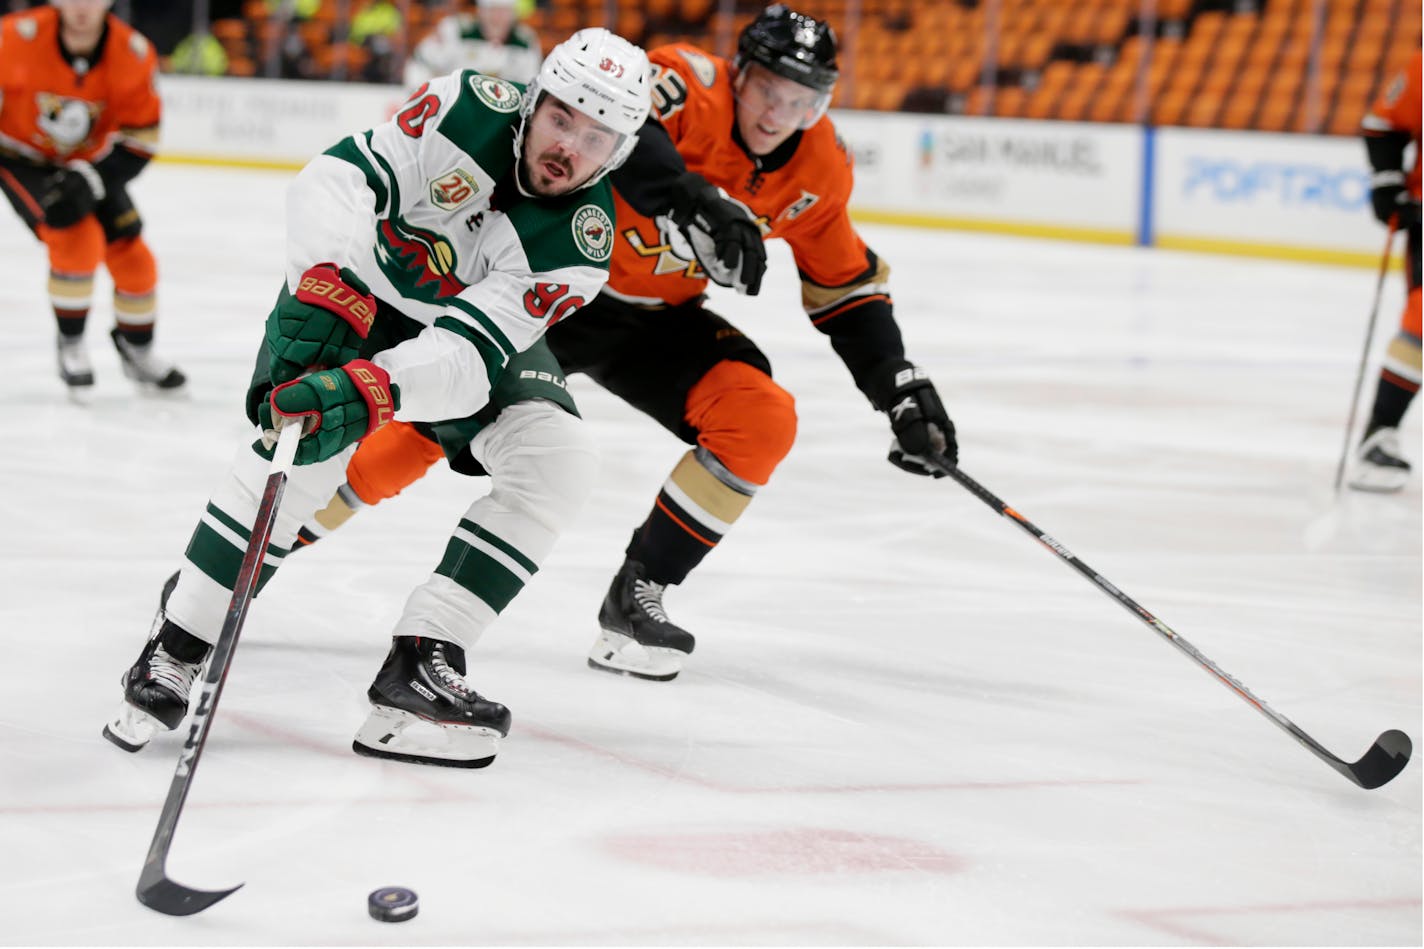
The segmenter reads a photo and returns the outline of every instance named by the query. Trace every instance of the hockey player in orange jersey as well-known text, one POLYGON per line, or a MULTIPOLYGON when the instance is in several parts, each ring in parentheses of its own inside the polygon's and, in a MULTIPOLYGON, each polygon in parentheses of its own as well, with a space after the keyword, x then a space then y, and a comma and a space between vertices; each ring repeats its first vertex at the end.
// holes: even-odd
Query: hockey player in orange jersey
MULTIPOLYGON (((846 212, 853 181, 852 159, 825 114, 837 77, 835 37, 828 25, 775 4, 742 32, 731 63, 684 44, 654 50, 653 114, 629 163, 614 174, 617 232, 609 284, 575 316, 552 327, 545 338, 567 373, 583 372, 694 447, 673 467, 644 523, 636 529, 599 613, 600 633, 589 655, 590 666, 654 680, 675 678, 695 639, 669 620, 661 599, 666 586, 682 582, 724 536, 790 449, 797 429, 793 397, 772 380, 770 361, 749 338, 704 305, 707 279, 754 295, 765 267, 764 238, 784 238, 792 249, 802 283, 802 306, 875 408, 888 413, 893 432, 889 461, 914 474, 932 474, 921 458, 927 451, 956 461, 955 430, 926 372, 907 360, 887 285, 889 266, 864 244, 846 212)), ((435 458, 414 428, 392 425, 368 439, 352 460, 345 492, 304 535, 319 536, 359 506, 391 496, 419 477, 435 458)))
POLYGON ((95 378, 83 336, 92 298, 94 274, 103 263, 114 281, 115 328, 110 333, 126 375, 142 384, 175 390, 186 382, 182 373, 153 352, 157 273, 153 255, 141 236, 142 221, 127 192, 128 183, 147 165, 157 140, 161 104, 154 87, 156 56, 150 42, 108 11, 110 0, 53 0, 53 4, 0 17, 0 187, 25 223, 47 247, 50 265, 49 294, 58 326, 58 369, 72 396, 90 392, 95 378))
POLYGON ((1349 484, 1358 490, 1399 491, 1408 481, 1410 467, 1399 449, 1398 428, 1421 383, 1421 175, 1418 154, 1421 125, 1421 54, 1417 50, 1405 68, 1389 79, 1361 123, 1369 161, 1373 169, 1371 198, 1375 215, 1382 222, 1407 233, 1405 261, 1408 293, 1399 331, 1389 345, 1380 374, 1375 401, 1349 484), (1414 156, 1410 167, 1405 169, 1406 151, 1412 143, 1414 156))

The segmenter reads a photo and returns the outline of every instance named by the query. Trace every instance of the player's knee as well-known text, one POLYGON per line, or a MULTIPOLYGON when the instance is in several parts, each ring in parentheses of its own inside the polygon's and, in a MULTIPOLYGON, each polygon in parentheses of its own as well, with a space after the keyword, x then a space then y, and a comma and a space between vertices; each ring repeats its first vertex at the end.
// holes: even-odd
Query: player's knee
POLYGON ((1407 299, 1402 321, 1402 329, 1404 333, 1412 335, 1417 341, 1421 335, 1421 288, 1416 286, 1410 289, 1407 299))
POLYGON ((363 502, 373 505, 400 493, 403 489, 421 478, 443 455, 439 446, 419 432, 414 426, 404 422, 391 422, 364 439, 347 465, 346 478, 352 489, 363 502))
POLYGON ((105 247, 103 232, 98 222, 91 216, 83 219, 70 227, 56 228, 41 224, 38 232, 47 249, 52 271, 67 274, 92 274, 103 260, 105 247))
POLYGON ((776 467, 789 452, 796 435, 797 420, 793 396, 760 370, 744 363, 725 361, 712 368, 690 392, 688 400, 688 420, 698 431, 698 443, 718 458, 734 475, 756 484, 765 484, 776 467))
POLYGON ((117 287, 126 292, 147 292, 157 285, 157 266, 153 255, 143 238, 132 236, 110 242, 106 247, 105 258, 106 266, 117 287))
POLYGON ((480 445, 479 459, 495 482, 492 492, 504 505, 558 533, 580 513, 597 478, 599 457, 594 438, 583 420, 548 402, 536 401, 508 407, 491 427, 490 438, 480 445))

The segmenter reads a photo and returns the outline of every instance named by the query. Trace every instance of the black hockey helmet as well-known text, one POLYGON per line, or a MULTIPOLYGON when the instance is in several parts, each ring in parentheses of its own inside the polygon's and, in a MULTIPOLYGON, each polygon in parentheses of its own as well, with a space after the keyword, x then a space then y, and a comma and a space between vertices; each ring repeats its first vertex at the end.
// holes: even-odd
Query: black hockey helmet
POLYGON ((756 63, 779 75, 823 93, 830 93, 838 78, 836 37, 829 24, 795 12, 785 5, 779 3, 768 7, 741 32, 734 64, 740 69, 747 63, 756 63))

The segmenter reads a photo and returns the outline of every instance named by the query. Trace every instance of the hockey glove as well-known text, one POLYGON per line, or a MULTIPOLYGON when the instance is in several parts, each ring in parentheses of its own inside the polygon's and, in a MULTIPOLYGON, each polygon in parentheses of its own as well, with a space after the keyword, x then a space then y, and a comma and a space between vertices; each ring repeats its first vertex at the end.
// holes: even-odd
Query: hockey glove
POLYGON ((268 318, 266 328, 270 379, 275 385, 292 380, 308 369, 342 366, 360 355, 361 342, 367 337, 375 319, 376 301, 362 281, 349 269, 324 262, 310 268, 301 276, 295 295, 284 292, 268 318))
POLYGON ((264 430, 264 439, 273 441, 282 424, 302 424, 305 429, 295 456, 296 465, 311 464, 328 459, 390 421, 399 406, 399 389, 390 383, 389 374, 369 361, 358 359, 336 369, 323 370, 277 386, 258 410, 259 422, 264 430))
POLYGON ((1405 187, 1405 177, 1403 172, 1398 170, 1376 171, 1372 176, 1370 194, 1373 212, 1381 223, 1388 225, 1399 215, 1409 197, 1405 187))
POLYGON ((957 464, 957 445, 954 426, 926 372, 906 360, 893 360, 878 369, 879 384, 876 388, 876 406, 888 414, 894 435, 887 459, 897 467, 918 475, 943 477, 943 473, 928 466, 923 457, 928 453, 933 453, 951 464, 957 464))
POLYGON ((689 172, 678 179, 677 185, 682 196, 668 215, 687 241, 701 268, 717 285, 734 288, 738 293, 751 296, 758 294, 766 266, 766 252, 759 228, 748 209, 727 197, 725 193, 694 172, 689 172))
POLYGON ((102 180, 92 166, 86 162, 76 161, 57 169, 44 180, 39 198, 44 214, 44 223, 51 228, 62 229, 73 226, 95 211, 96 202, 102 199, 106 193, 102 180))

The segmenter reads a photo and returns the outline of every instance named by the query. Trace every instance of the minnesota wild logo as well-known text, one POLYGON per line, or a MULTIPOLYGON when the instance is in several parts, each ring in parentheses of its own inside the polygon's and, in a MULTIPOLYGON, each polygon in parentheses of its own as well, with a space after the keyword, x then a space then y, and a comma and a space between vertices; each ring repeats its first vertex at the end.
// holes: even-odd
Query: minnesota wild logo
POLYGON ((458 264, 452 245, 439 234, 392 220, 382 220, 378 228, 377 257, 383 272, 403 293, 416 299, 431 302, 456 296, 469 286, 455 275, 458 264))
POLYGON ((488 107, 497 112, 507 113, 516 111, 521 103, 521 95, 518 88, 508 81, 485 75, 477 74, 469 77, 468 84, 477 97, 488 107))
POLYGON ((596 205, 584 205, 575 213, 572 223, 573 236, 580 251, 587 257, 596 262, 607 261, 611 255, 613 243, 613 224, 605 211, 596 205))

